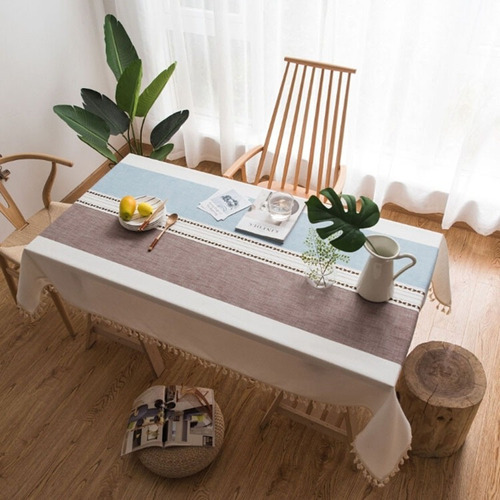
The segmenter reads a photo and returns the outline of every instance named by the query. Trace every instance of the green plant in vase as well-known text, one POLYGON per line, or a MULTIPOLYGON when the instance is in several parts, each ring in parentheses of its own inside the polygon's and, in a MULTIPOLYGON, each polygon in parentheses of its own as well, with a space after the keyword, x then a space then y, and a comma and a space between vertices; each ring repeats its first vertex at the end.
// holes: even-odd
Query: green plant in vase
POLYGON ((324 204, 318 197, 313 195, 306 201, 309 221, 314 224, 322 222, 322 226, 312 230, 306 241, 307 251, 303 253, 302 260, 309 265, 308 278, 319 287, 327 286, 328 276, 334 270, 337 259, 348 263, 349 257, 337 251, 348 252, 355 252, 365 244, 371 245, 370 241, 361 230, 375 225, 381 216, 377 204, 367 197, 360 197, 359 208, 355 197, 351 195, 339 195, 331 188, 326 188, 319 192, 327 199, 328 204, 324 204))
POLYGON ((369 198, 361 196, 359 210, 358 210, 356 198, 352 195, 339 195, 331 188, 326 188, 319 192, 329 201, 329 206, 323 204, 317 196, 311 196, 306 202, 308 210, 308 218, 311 223, 332 223, 315 229, 320 238, 328 241, 330 245, 344 252, 355 252, 365 244, 372 245, 361 229, 372 227, 380 220, 380 212, 376 203, 369 198))
MULTIPOLYGON (((84 88, 80 90, 84 107, 65 105, 55 105, 53 111, 76 132, 81 140, 112 162, 117 163, 121 156, 119 152, 110 142, 110 136, 122 136, 127 143, 129 152, 145 156, 150 148, 144 148, 143 135, 146 117, 175 70, 176 62, 164 70, 141 92, 143 69, 142 62, 123 25, 113 15, 106 15, 104 26, 104 33, 107 62, 117 81, 115 92, 115 101, 96 91, 84 88)), ((153 151, 148 155, 153 159, 164 160, 173 149, 173 144, 168 142, 190 115, 188 110, 182 110, 174 113, 164 119, 152 129, 149 140, 153 151)))
POLYGON ((334 282, 334 276, 338 260, 346 263, 349 261, 349 257, 339 251, 329 243, 335 235, 333 235, 324 240, 320 238, 315 230, 312 227, 309 231, 305 241, 306 249, 301 256, 302 261, 306 264, 307 268, 306 274, 311 283, 318 288, 326 288, 334 282))

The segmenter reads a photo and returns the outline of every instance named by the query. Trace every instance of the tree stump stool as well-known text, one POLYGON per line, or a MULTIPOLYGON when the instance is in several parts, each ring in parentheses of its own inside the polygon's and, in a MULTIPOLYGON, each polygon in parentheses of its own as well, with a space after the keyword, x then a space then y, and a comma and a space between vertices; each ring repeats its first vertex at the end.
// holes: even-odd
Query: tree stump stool
POLYGON ((486 377, 480 362, 472 353, 461 347, 444 342, 434 341, 418 345, 409 355, 405 361, 396 388, 401 406, 410 423, 412 431, 412 454, 424 457, 446 457, 458 451, 464 442, 485 392, 486 386, 486 377))

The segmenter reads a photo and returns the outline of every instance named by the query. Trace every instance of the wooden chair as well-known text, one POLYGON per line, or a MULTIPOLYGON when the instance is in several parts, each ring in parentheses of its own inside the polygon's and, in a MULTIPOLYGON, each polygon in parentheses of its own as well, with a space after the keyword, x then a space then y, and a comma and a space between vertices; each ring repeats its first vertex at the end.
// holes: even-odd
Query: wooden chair
POLYGON ((291 419, 330 437, 349 445, 353 442, 353 432, 350 411, 348 407, 344 410, 338 411, 333 423, 328 420, 330 411, 326 408, 318 415, 313 414, 314 404, 311 400, 305 408, 298 408, 294 402, 285 401, 282 390, 275 398, 262 419, 259 428, 264 429, 268 425, 274 413, 280 413, 291 419))
MULTIPOLYGON (((29 153, 0 157, 0 194, 3 200, 0 199, 0 211, 16 229, 0 244, 0 265, 12 297, 16 302, 17 289, 22 253, 25 246, 29 243, 68 208, 70 204, 51 201, 51 191, 56 175, 57 165, 72 167, 72 163, 66 160, 45 154, 29 153), (44 208, 28 219, 26 219, 5 187, 5 183, 10 175, 10 171, 2 169, 2 165, 13 162, 17 162, 23 160, 35 160, 44 164, 51 163, 51 169, 42 191, 42 197, 44 208)), ((49 288, 49 293, 70 335, 75 336, 76 334, 63 303, 60 297, 55 290, 49 288)))
POLYGON ((298 196, 307 197, 311 194, 319 194, 320 190, 326 187, 333 187, 337 192, 341 192, 345 181, 346 170, 341 161, 351 75, 357 70, 323 63, 285 57, 286 66, 264 145, 257 146, 240 157, 223 175, 228 178, 233 178, 237 173, 241 173, 241 180, 248 182, 246 167, 247 162, 260 153, 260 158, 253 183, 278 191, 285 191, 298 196))

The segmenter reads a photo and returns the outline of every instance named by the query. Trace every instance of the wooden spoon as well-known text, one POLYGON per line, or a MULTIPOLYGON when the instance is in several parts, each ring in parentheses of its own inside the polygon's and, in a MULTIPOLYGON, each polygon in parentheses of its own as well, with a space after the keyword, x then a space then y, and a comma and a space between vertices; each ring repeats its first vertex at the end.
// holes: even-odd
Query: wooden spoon
POLYGON ((163 229, 155 238, 151 244, 148 249, 148 252, 152 251, 160 239, 169 227, 170 227, 177 221, 178 217, 179 216, 175 213, 168 216, 165 225, 163 229))

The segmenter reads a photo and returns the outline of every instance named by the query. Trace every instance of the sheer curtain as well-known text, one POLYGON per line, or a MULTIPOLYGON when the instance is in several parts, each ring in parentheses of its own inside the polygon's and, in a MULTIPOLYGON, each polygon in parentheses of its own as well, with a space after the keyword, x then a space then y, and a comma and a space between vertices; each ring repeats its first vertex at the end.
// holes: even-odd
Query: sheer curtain
POLYGON ((500 124, 500 3, 495 0, 446 0, 436 1, 389 0, 382 2, 359 0, 156 0, 142 1, 106 0, 107 10, 114 13, 125 26, 145 63, 145 83, 174 60, 179 64, 163 100, 157 104, 152 122, 177 109, 189 109, 191 114, 175 140, 177 153, 185 155, 189 165, 194 166, 203 160, 220 161, 224 171, 245 150, 263 141, 284 66, 283 57, 287 55, 357 68, 352 84, 343 159, 348 166, 346 192, 371 196, 381 205, 390 201, 418 213, 444 213, 443 227, 448 228, 457 220, 465 221, 483 235, 500 229, 500 124))

